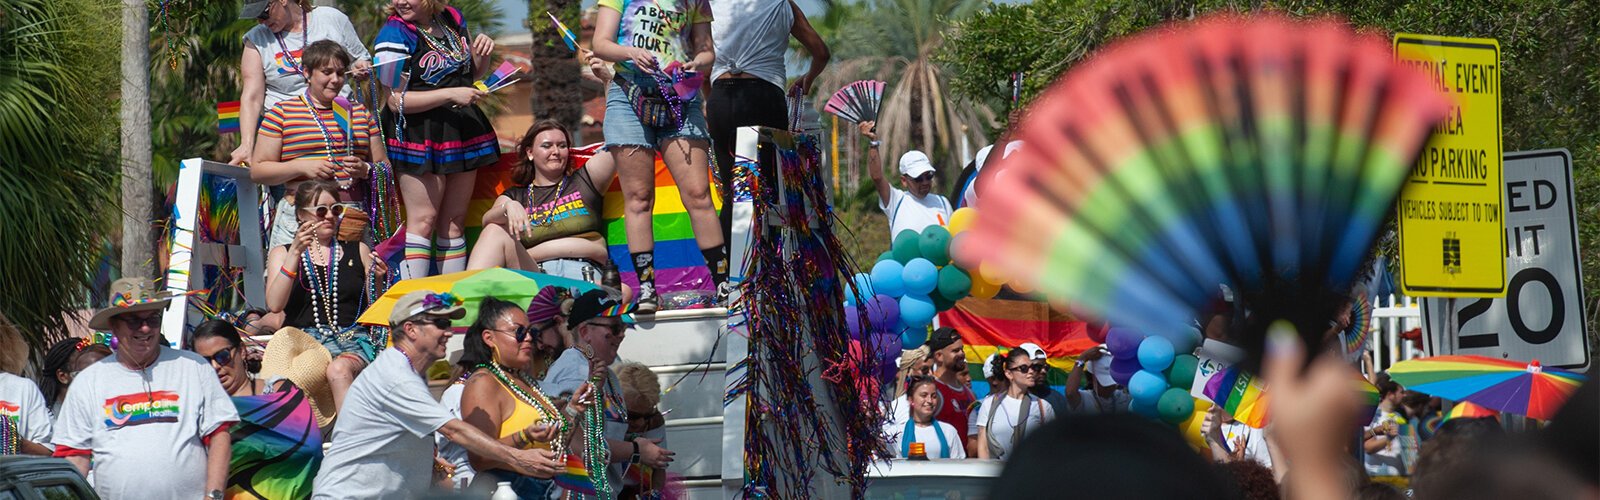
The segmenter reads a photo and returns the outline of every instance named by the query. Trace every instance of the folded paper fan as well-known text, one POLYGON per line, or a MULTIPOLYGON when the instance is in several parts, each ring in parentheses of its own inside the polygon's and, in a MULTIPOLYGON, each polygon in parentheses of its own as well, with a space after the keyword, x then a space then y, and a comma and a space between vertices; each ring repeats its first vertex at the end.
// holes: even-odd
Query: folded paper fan
POLYGON ((853 123, 876 120, 881 103, 886 82, 870 80, 861 80, 849 84, 833 94, 824 106, 825 110, 853 123))
POLYGON ((1429 76, 1395 62, 1384 39, 1358 35, 1336 21, 1299 22, 1273 15, 1247 17, 1223 16, 1171 26, 1117 43, 1071 71, 1039 98, 1016 130, 1022 149, 998 163, 980 199, 973 248, 963 265, 994 265, 1015 282, 1036 287, 1055 300, 1098 313, 1109 322, 1152 332, 1175 331, 1194 320, 1223 284, 1235 291, 1248 315, 1239 343, 1258 353, 1266 326, 1277 319, 1289 320, 1316 346, 1348 292, 1431 125, 1443 116, 1449 102, 1434 90, 1429 76))

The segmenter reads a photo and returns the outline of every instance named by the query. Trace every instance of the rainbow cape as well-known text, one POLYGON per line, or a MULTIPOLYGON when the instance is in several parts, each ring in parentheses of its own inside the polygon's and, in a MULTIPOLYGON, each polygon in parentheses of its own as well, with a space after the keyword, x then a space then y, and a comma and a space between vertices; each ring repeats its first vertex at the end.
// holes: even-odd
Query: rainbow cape
POLYGON ((577 455, 567 454, 565 469, 552 479, 553 483, 564 490, 582 495, 595 495, 596 491, 592 480, 581 457, 577 455))
POLYGON ((322 437, 305 394, 291 383, 286 390, 270 394, 232 398, 240 417, 240 421, 228 430, 233 440, 226 495, 230 499, 278 499, 310 497, 313 479, 323 458, 321 447, 322 437))
POLYGON ((962 338, 966 358, 972 377, 972 388, 980 399, 989 393, 989 384, 984 380, 982 363, 989 355, 1030 342, 1038 344, 1049 354, 1047 381, 1055 390, 1064 391, 1066 379, 1077 356, 1085 350, 1098 344, 1088 336, 1090 325, 1068 313, 1058 311, 1045 302, 968 297, 957 302, 955 306, 939 314, 940 324, 954 328, 962 338))
MULTIPOLYGON (((688 215, 682 204, 678 190, 662 160, 658 155, 655 164, 656 198, 653 216, 657 292, 661 294, 688 291, 704 292, 713 290, 710 273, 694 239, 688 215)), ((466 233, 470 244, 474 244, 482 229, 482 217, 502 191, 511 186, 510 167, 518 160, 515 152, 503 153, 497 164, 477 169, 476 182, 468 208, 466 233)), ((619 183, 614 180, 605 190, 601 216, 610 259, 618 268, 624 283, 636 287, 638 283, 627 248, 627 240, 623 217, 623 199, 619 183)), ((600 143, 572 149, 574 163, 579 169, 602 147, 600 143)), ((722 209, 719 191, 713 182, 711 195, 716 208, 722 209)))

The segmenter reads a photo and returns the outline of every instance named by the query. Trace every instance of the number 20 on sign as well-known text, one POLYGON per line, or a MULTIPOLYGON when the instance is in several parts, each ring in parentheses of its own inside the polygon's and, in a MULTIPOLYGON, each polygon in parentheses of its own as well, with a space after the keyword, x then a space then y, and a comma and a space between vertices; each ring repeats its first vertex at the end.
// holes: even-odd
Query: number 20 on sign
POLYGON ((1402 290, 1410 296, 1495 297, 1505 293, 1503 224, 1499 46, 1497 40, 1400 34, 1394 36, 1395 57, 1401 62, 1431 76, 1437 89, 1455 101, 1445 120, 1436 126, 1414 165, 1397 203, 1402 290))

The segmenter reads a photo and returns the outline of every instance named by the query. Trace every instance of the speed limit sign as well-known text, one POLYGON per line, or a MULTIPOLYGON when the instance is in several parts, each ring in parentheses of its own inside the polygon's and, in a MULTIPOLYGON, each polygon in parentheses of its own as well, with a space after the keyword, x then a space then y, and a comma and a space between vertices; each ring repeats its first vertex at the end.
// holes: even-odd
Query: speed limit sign
POLYGON ((1505 298, 1423 299, 1422 316, 1429 354, 1470 354, 1521 361, 1539 360, 1545 366, 1584 370, 1590 363, 1584 295, 1582 289, 1571 158, 1567 149, 1509 153, 1504 156, 1506 293, 1505 298))

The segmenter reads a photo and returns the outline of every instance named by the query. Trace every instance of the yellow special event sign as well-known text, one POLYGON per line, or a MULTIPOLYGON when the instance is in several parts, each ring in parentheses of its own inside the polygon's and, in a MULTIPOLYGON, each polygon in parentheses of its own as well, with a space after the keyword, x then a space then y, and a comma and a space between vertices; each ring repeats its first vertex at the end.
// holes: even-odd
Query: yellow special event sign
POLYGON ((1397 204, 1402 291, 1411 296, 1492 297, 1504 296, 1505 287, 1499 48, 1497 40, 1406 34, 1396 34, 1393 42, 1397 59, 1432 75, 1436 88, 1455 101, 1446 119, 1436 127, 1413 167, 1397 204))

